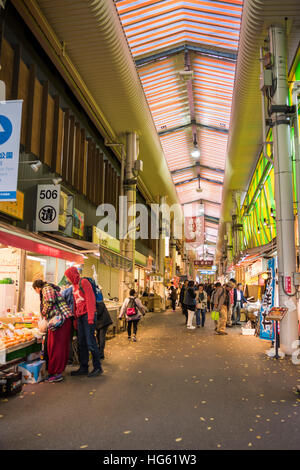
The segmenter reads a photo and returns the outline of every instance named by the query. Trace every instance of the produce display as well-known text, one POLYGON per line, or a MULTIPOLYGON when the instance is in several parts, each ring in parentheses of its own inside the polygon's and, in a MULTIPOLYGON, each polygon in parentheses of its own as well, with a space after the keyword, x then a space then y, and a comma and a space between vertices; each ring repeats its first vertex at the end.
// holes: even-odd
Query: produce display
POLYGON ((6 313, 4 316, 0 316, 0 350, 7 349, 20 345, 21 346, 25 343, 36 339, 40 340, 42 337, 42 335, 38 328, 38 323, 40 319, 40 316, 33 313, 19 312, 15 314, 6 313))

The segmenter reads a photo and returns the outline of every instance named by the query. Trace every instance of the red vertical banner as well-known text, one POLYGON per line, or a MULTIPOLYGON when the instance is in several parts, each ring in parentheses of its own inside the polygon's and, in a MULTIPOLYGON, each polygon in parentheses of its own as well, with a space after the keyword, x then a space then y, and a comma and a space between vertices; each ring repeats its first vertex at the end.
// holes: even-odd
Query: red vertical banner
POLYGON ((185 237, 186 243, 195 243, 198 245, 204 244, 204 217, 202 214, 201 216, 189 217, 185 217, 185 237))
POLYGON ((291 278, 290 276, 286 276, 285 279, 285 289, 286 293, 291 294, 292 292, 292 285, 291 278))

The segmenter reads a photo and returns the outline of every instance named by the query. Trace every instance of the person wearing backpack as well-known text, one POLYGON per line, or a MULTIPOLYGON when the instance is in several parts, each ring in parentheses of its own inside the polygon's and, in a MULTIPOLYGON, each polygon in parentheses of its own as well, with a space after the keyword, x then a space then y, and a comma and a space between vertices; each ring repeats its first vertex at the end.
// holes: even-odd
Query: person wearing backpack
POLYGON ((132 341, 136 343, 136 338, 138 323, 141 317, 145 315, 145 309, 143 305, 139 299, 135 297, 136 294, 134 289, 130 289, 129 298, 125 299, 121 308, 119 318, 120 319, 125 315, 127 322, 128 340, 131 341, 131 337, 132 325, 133 327, 133 332, 132 341))
POLYGON ((79 357, 80 365, 79 369, 71 372, 72 377, 73 376, 87 375, 89 377, 95 377, 103 374, 100 359, 100 354, 95 335, 97 319, 96 306, 96 296, 92 285, 89 279, 83 278, 81 279, 78 271, 76 267, 71 267, 66 270, 65 275, 72 284, 75 303, 74 302, 75 307, 74 312, 77 323, 78 337, 79 357), (89 373, 88 367, 89 357, 89 351, 91 351, 93 363, 93 370, 89 373))

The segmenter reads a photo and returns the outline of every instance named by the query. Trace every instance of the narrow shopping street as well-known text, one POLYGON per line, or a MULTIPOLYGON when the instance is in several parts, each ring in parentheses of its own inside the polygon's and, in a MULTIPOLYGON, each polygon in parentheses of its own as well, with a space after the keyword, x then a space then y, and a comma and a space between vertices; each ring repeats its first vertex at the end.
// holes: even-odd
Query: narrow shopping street
POLYGON ((9 450, 20 449, 130 450, 149 449, 163 450, 230 449, 297 449, 299 445, 300 415, 300 398, 295 392, 295 386, 300 383, 299 366, 293 365, 290 359, 277 361, 266 356, 269 343, 254 337, 241 336, 239 327, 228 329, 228 336, 215 336, 213 324, 208 315, 206 327, 190 331, 186 330, 181 310, 177 309, 176 313, 169 310, 164 313, 148 313, 140 325, 137 343, 128 343, 127 333, 123 332, 107 342, 104 366, 105 376, 90 379, 86 377, 78 378, 70 376, 71 367, 66 369, 64 382, 54 384, 42 383, 35 385, 25 385, 22 394, 0 401, 0 448, 9 450))

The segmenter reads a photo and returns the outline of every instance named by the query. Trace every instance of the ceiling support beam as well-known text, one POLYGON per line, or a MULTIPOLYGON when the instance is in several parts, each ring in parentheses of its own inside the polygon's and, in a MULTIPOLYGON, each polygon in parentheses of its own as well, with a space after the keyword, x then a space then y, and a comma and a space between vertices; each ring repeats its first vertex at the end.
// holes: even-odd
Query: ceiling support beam
POLYGON ((225 51, 220 49, 216 50, 208 48, 201 47, 196 45, 184 44, 183 45, 173 48, 168 49, 164 51, 146 56, 139 59, 135 59, 135 63, 137 67, 140 67, 167 57, 184 52, 187 50, 193 52, 204 55, 213 56, 223 60, 237 61, 237 54, 235 53, 225 51))
POLYGON ((204 217, 206 221, 213 223, 217 225, 219 224, 219 220, 221 219, 218 218, 206 215, 204 217))
POLYGON ((221 203, 205 199, 198 199, 196 200, 195 200, 183 203, 182 205, 185 206, 183 205, 188 205, 194 203, 207 203, 219 206, 221 206, 221 203))
MULTIPOLYGON (((204 169, 218 173, 222 174, 226 173, 224 172, 226 171, 220 168, 215 168, 205 165, 199 164, 200 168, 204 169)), ((191 165, 193 166, 190 166, 175 170, 171 171, 171 175, 175 175, 188 170, 192 170, 196 165, 191 165)))
MULTIPOLYGON (((186 129, 192 126, 192 122, 184 125, 171 128, 157 132, 160 137, 164 135, 170 134, 177 131, 186 129)), ((221 133, 228 134, 229 130, 225 128, 214 126, 207 125, 199 123, 196 122, 195 124, 197 127, 206 129, 221 133)))
POLYGON ((214 184, 221 185, 222 187, 223 183, 222 181, 213 180, 208 178, 203 177, 202 178, 199 174, 198 177, 192 178, 189 179, 181 182, 175 183, 176 188, 177 187, 182 185, 187 184, 194 181, 198 181, 199 177, 200 176, 200 180, 203 181, 208 182, 214 184))

